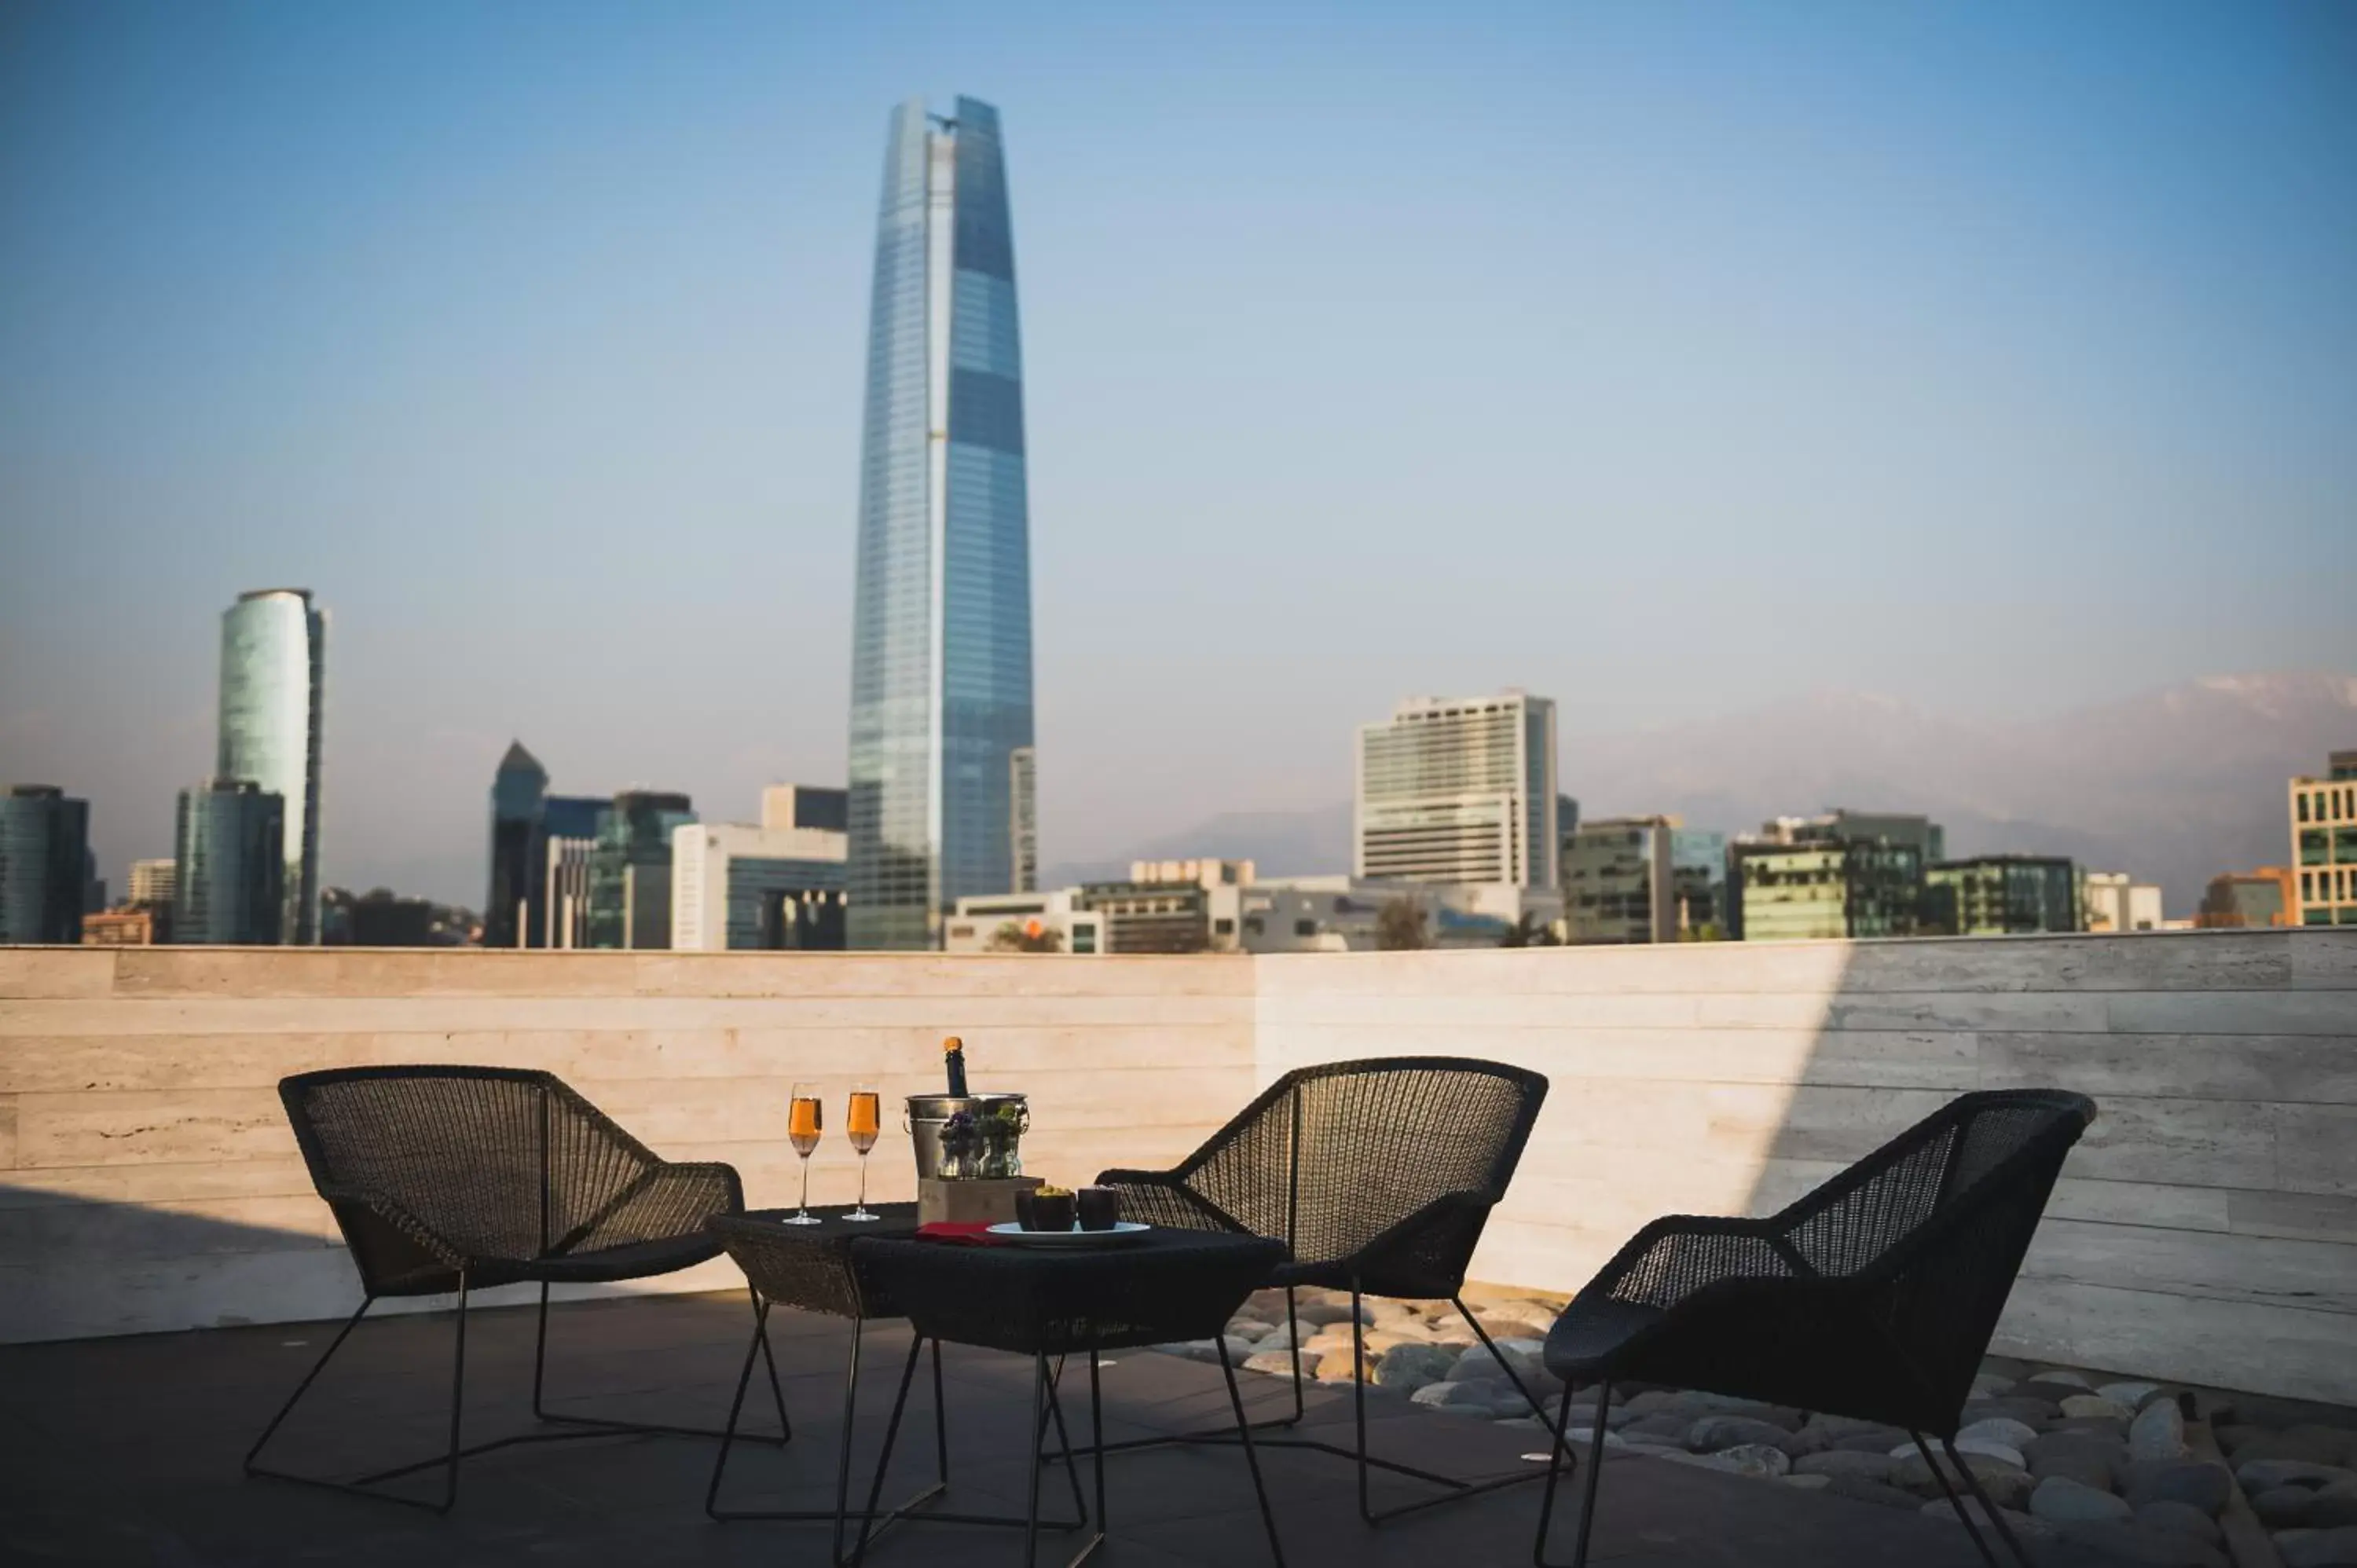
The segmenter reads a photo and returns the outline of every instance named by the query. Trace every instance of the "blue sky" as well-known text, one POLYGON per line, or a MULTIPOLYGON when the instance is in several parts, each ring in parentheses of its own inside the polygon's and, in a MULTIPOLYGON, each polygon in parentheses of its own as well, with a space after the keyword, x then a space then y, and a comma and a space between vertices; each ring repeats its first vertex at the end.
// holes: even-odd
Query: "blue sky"
POLYGON ((909 94, 982 96, 1005 114, 1026 339, 1044 854, 1100 855, 1225 809, 1321 805, 1348 794, 1350 729, 1407 693, 1527 686, 1561 701, 1567 788, 1582 736, 1752 708, 1795 692, 1861 687, 1951 713, 2033 715, 2216 671, 2357 665, 2357 9, 2330 4, 938 6, 59 4, 0 9, 0 779, 58 781, 92 798, 102 862, 169 852, 171 792, 210 768, 218 612, 245 586, 307 584, 331 612, 325 875, 479 899, 490 768, 520 735, 569 790, 685 788, 709 817, 748 817, 762 782, 841 777, 866 277, 888 107, 909 94))

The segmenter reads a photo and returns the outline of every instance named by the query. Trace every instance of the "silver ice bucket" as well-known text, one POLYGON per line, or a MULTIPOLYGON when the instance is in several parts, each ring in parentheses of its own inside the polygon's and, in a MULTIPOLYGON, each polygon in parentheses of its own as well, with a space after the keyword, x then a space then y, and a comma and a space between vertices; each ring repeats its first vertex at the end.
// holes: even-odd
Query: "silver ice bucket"
POLYGON ((910 1133, 918 1179, 922 1180, 938 1176, 942 1155, 941 1132, 950 1118, 960 1111, 972 1112, 978 1120, 993 1112, 996 1106, 1010 1102, 1028 1106, 1025 1094, 998 1092, 965 1095, 931 1094, 907 1096, 903 1127, 910 1133))

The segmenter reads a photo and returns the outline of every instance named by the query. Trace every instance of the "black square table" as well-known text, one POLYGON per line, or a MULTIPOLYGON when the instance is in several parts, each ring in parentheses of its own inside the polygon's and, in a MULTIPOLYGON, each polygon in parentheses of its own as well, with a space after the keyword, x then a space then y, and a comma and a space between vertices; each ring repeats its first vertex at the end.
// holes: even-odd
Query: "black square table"
MULTIPOLYGON (((803 1226, 783 1222, 794 1210, 781 1208, 716 1217, 707 1226, 746 1273, 754 1299, 755 1326, 705 1499, 706 1514, 717 1520, 831 1521, 834 1525, 833 1561, 843 1565, 851 1460, 865 1322, 906 1316, 893 1297, 856 1259, 855 1251, 881 1238, 913 1242, 919 1228, 915 1203, 873 1204, 876 1221, 848 1221, 846 1205, 811 1209, 821 1223, 803 1226), (757 1357, 767 1347, 767 1316, 775 1305, 848 1318, 853 1326, 842 1414, 835 1503, 832 1510, 731 1509, 719 1506, 720 1487, 757 1357)), ((949 1480, 947 1435, 938 1340, 932 1357, 938 1466, 937 1480, 879 1518, 873 1487, 862 1520, 860 1547, 894 1523, 909 1519, 939 1523, 1039 1528, 1036 1509, 1028 1519, 915 1510, 942 1493, 949 1480)), ((1062 1412, 1050 1388, 1048 1412, 1057 1427, 1070 1477, 1077 1518, 1048 1521, 1048 1529, 1080 1529, 1087 1520, 1062 1412)), ((891 1431, 896 1431, 922 1337, 914 1339, 893 1412, 891 1431)), ((1045 1420, 1034 1419, 1034 1449, 1045 1440, 1045 1420)), ((891 1438, 876 1471, 880 1484, 891 1438)))
MULTIPOLYGON (((887 1235, 852 1242, 857 1275, 909 1318, 914 1336, 866 1505, 872 1520, 920 1347, 927 1340, 949 1342, 1030 1355, 1034 1360, 1032 1430, 1039 1433, 1056 1395, 1048 1359, 1085 1352, 1089 1360, 1096 1530, 1066 1567, 1074 1568, 1104 1539, 1104 1439, 1097 1359, 1101 1351, 1208 1338, 1218 1347, 1231 1403, 1275 1559, 1281 1568, 1284 1556, 1223 1336, 1231 1316, 1286 1254, 1282 1241, 1246 1235, 1156 1229, 1125 1241, 1082 1249, 974 1245, 887 1235)), ((1039 1521, 1039 1466, 1036 1453, 1028 1479, 1023 1565, 1032 1568, 1039 1521)), ((856 1563, 868 1544, 864 1528, 856 1563)))

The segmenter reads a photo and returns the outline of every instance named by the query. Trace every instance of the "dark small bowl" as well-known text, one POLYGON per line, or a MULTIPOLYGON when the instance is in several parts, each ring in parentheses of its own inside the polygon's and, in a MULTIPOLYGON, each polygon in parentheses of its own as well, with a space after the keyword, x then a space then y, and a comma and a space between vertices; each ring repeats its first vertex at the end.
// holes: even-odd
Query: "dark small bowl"
POLYGON ((1027 1224, 1026 1229, 1043 1231, 1070 1231, 1074 1228, 1075 1213, 1074 1197, 1069 1194, 1052 1197, 1033 1193, 1031 1207, 1031 1219, 1027 1224))
POLYGON ((1113 1230, 1120 1219, 1120 1194, 1116 1187, 1092 1186, 1079 1188, 1076 1197, 1079 1224, 1082 1230, 1103 1231, 1113 1230))
POLYGON ((1025 1230, 1038 1229, 1034 1217, 1034 1190, 1027 1187, 1018 1189, 1014 1196, 1014 1205, 1017 1223, 1025 1230))

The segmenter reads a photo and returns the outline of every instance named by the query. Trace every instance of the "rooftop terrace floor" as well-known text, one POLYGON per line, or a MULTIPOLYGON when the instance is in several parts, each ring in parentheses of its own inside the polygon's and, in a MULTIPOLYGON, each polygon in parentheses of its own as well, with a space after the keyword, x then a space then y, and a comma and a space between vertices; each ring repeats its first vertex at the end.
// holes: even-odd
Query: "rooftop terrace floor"
MULTIPOLYGON (((712 1522, 702 1510, 716 1445, 682 1438, 608 1437, 508 1448, 468 1462, 447 1517, 240 1475, 241 1455, 333 1332, 316 1324, 0 1347, 0 1561, 199 1565, 332 1561, 341 1563, 823 1564, 824 1525, 712 1522)), ((1978 1562, 1955 1523, 1639 1456, 1615 1455, 1604 1478, 1595 1561, 1679 1565, 1878 1563, 1961 1568, 1978 1562)), ((557 1408, 703 1425, 723 1418, 750 1322, 742 1294, 624 1299, 559 1306, 551 1327, 550 1385, 557 1408)), ((366 1321, 274 1442, 271 1459, 288 1467, 344 1474, 435 1453, 446 1440, 451 1323, 437 1313, 366 1321)), ((1370 1530, 1355 1515, 1351 1466, 1318 1453, 1264 1452, 1287 1558, 1297 1568, 1528 1563, 1539 1487, 1520 1486, 1370 1530)), ((1242 1456, 1228 1448, 1172 1447, 1116 1457, 1107 1466, 1111 1537, 1092 1561, 1114 1568, 1243 1568, 1268 1559, 1242 1456)), ((737 1448, 726 1498, 730 1506, 824 1508, 831 1499, 848 1325, 781 1310, 771 1322, 797 1437, 789 1448, 737 1448)), ((1021 1512, 1029 1367, 1019 1358, 952 1348, 946 1353, 952 1479, 945 1508, 1021 1512)), ((1372 1391, 1370 1427, 1377 1453, 1467 1477, 1526 1468, 1536 1434, 1451 1417, 1372 1391)), ((1109 1437, 1184 1429, 1227 1419, 1218 1368, 1135 1350, 1112 1358, 1103 1376, 1109 1437)), ((494 1309, 470 1318, 467 1439, 476 1442, 528 1426, 533 1318, 527 1310, 494 1309)), ((868 1561, 880 1564, 1015 1563, 1018 1534, 947 1526, 902 1526, 878 1540, 868 1561)), ((856 1466, 871 1463, 908 1340, 902 1324, 870 1325, 856 1466)), ((887 1498, 929 1477, 929 1403, 920 1377, 887 1498)), ((1347 1444, 1352 1408, 1347 1389, 1314 1389, 1309 1424, 1347 1444)), ((1246 1400, 1270 1416, 1287 1398, 1279 1380, 1246 1376, 1246 1400)), ((1569 1557, 1576 1492, 1560 1496, 1554 1557, 1569 1557)), ((2030 1543, 2042 1564, 2098 1561, 2050 1543, 2030 1543)), ((1378 1505, 1420 1495, 1415 1482, 1379 1480, 1378 1505)), ((1049 1535, 1039 1561, 1062 1563, 1073 1542, 1049 1535)), ((1085 1381, 1071 1380, 1066 1407, 1085 1420, 1085 1381)), ((1061 1486, 1043 1493, 1050 1508, 1071 1506, 1061 1486)), ((430 1494, 439 1473, 414 1478, 430 1494)))

